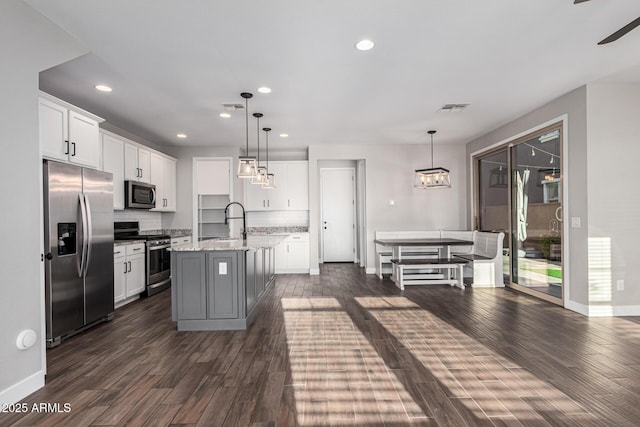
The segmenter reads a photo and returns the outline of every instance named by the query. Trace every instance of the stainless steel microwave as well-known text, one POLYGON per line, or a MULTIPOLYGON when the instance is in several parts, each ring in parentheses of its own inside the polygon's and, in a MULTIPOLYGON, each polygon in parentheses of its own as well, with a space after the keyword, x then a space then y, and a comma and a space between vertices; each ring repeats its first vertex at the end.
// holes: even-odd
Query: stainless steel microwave
POLYGON ((136 181, 125 181, 125 208, 146 209, 150 209, 155 208, 156 194, 156 190, 155 185, 136 181))

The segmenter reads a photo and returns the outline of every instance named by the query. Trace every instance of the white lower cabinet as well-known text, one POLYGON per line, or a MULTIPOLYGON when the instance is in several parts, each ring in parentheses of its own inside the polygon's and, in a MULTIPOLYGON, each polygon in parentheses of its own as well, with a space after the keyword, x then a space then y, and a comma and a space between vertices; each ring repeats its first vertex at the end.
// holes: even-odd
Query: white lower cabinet
POLYGON ((114 246, 114 301, 116 309, 138 298, 145 289, 146 278, 145 277, 145 243, 136 243, 134 244, 114 246))
POLYGON ((192 237, 190 236, 184 236, 182 237, 176 237, 171 239, 171 246, 175 246, 175 245, 187 243, 191 243, 192 239, 192 237))
POLYGON ((284 241, 275 248, 275 274, 300 273, 309 273, 309 233, 292 233, 284 241))

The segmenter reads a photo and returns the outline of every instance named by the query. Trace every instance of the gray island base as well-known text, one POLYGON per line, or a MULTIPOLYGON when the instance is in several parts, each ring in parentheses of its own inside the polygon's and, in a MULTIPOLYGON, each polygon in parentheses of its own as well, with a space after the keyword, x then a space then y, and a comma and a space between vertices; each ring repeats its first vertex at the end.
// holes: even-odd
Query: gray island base
POLYGON ((258 314, 258 304, 274 277, 274 248, 287 236, 283 235, 250 236, 244 241, 240 239, 210 240, 178 245, 171 248, 172 293, 172 319, 177 322, 177 330, 182 331, 227 330, 242 330, 249 327, 258 314))

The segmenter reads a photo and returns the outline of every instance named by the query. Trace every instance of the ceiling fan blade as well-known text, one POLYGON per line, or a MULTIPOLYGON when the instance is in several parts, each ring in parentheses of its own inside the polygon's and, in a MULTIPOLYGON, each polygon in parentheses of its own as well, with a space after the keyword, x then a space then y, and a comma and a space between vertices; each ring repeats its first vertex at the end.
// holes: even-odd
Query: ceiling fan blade
POLYGON ((637 27, 640 26, 640 16, 633 21, 599 42, 598 45, 602 45, 610 43, 617 40, 637 27))
POLYGON ((587 1, 591 1, 589 0, 574 0, 574 4, 577 4, 582 3, 587 1))

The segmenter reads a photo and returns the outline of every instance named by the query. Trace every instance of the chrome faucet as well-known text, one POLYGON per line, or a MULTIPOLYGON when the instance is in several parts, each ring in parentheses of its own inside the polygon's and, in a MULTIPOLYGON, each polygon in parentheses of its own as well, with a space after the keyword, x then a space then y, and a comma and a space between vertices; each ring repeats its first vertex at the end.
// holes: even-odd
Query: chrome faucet
POLYGON ((245 209, 243 205, 241 203, 237 202, 230 202, 225 208, 225 217, 224 224, 228 226, 228 220, 235 219, 242 219, 243 221, 242 237, 245 242, 247 238, 246 225, 246 218, 245 209), (242 217, 228 217, 228 211, 229 207, 234 204, 236 204, 242 208, 242 217))

